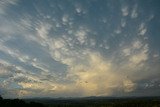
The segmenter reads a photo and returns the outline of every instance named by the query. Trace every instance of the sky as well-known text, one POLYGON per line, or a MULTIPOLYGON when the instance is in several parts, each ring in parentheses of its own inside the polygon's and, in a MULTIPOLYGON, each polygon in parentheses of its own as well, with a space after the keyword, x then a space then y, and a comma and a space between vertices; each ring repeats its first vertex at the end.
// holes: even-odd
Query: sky
POLYGON ((160 13, 160 0, 0 0, 0 94, 5 98, 22 98, 45 97, 51 97, 55 98, 60 97, 76 97, 99 96, 160 96, 160 13))

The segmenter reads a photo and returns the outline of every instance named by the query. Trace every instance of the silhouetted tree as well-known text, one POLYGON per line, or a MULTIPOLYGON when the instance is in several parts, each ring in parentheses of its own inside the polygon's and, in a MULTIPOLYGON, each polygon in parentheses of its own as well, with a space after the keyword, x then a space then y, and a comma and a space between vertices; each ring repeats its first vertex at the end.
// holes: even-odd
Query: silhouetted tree
POLYGON ((3 99, 0 94, 0 100, 4 100, 3 99))

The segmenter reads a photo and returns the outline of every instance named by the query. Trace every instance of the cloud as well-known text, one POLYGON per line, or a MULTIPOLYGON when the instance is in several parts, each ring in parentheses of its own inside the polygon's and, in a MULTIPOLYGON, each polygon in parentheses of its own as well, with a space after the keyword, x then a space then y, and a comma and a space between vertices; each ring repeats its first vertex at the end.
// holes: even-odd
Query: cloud
POLYGON ((144 61, 146 61, 148 58, 147 51, 148 53, 148 47, 149 46, 145 45, 142 50, 143 51, 141 51, 138 53, 134 55, 129 59, 132 63, 137 65, 144 61))
POLYGON ((137 8, 138 8, 137 4, 135 5, 134 5, 132 10, 131 13, 131 18, 137 18, 138 16, 137 8))
POLYGON ((113 86, 114 83, 114 86, 117 85, 118 85, 117 82, 119 78, 116 74, 112 73, 111 66, 111 64, 110 63, 103 60, 100 55, 97 54, 92 52, 92 54, 89 52, 88 56, 86 60, 89 66, 83 65, 78 66, 80 65, 73 66, 71 72, 75 73, 78 77, 79 78, 77 82, 78 85, 84 90, 84 94, 85 96, 96 95, 110 95, 112 92, 112 88, 116 88, 111 86, 113 86), (98 64, 99 66, 96 65, 98 64), (100 87, 102 88, 99 88, 100 87))
POLYGON ((1 63, 0 64, 0 70, 1 68, 0 73, 0 78, 6 78, 14 76, 12 75, 12 71, 9 69, 11 68, 6 66, 1 63))
POLYGON ((123 16, 128 16, 129 13, 128 6, 122 6, 121 11, 123 16))
POLYGON ((125 48, 121 51, 123 51, 123 54, 124 56, 129 58, 129 61, 128 66, 132 68, 132 69, 136 66, 138 67, 139 65, 139 67, 144 65, 145 61, 149 60, 148 59, 148 53, 149 49, 148 44, 142 43, 142 41, 138 40, 137 40, 133 42, 132 41, 131 45, 126 48, 125 48))
MULTIPOLYGON (((78 48, 80 49, 78 51, 75 46, 79 45, 78 46, 89 42, 87 38, 86 39, 87 35, 86 30, 81 29, 79 30, 78 30, 74 33, 76 37, 80 44, 79 44, 73 45, 76 43, 73 41, 69 41, 74 39, 72 39, 63 37, 50 37, 46 35, 44 36, 44 40, 48 43, 44 43, 49 46, 49 51, 53 58, 54 59, 66 65, 68 65, 67 75, 66 79, 70 79, 72 78, 73 83, 66 85, 68 84, 63 85, 57 84, 63 87, 65 87, 63 91, 66 92, 67 90, 71 90, 75 91, 78 90, 82 90, 81 96, 94 95, 108 95, 112 93, 112 89, 116 87, 122 87, 118 83, 122 77, 118 77, 120 76, 115 73, 111 73, 113 72, 110 63, 105 61, 102 57, 99 52, 93 51, 89 49, 78 48), (97 88, 99 87, 103 87, 101 89, 97 88)), ((41 88, 45 88, 43 84, 39 83, 42 85, 39 85, 35 84, 35 86, 30 86, 39 89, 41 88)), ((29 88, 29 84, 22 84, 24 88, 29 88)), ((49 86, 48 89, 51 89, 51 86, 49 86)), ((57 93, 57 90, 55 90, 55 93, 57 93)), ((121 81, 122 85, 123 81, 121 81)), ((91 46, 93 46, 96 44, 94 43, 95 44, 91 46)))
POLYGON ((63 25, 64 24, 66 24, 69 20, 69 16, 68 15, 64 15, 62 18, 63 25))
POLYGON ((53 39, 52 43, 53 41, 53 47, 56 49, 62 48, 66 46, 66 41, 65 43, 64 39, 60 38, 56 39, 53 39))
POLYGON ((131 53, 131 49, 130 48, 127 48, 123 49, 123 52, 125 56, 129 56, 131 53))
POLYGON ((125 27, 126 26, 126 22, 125 19, 121 19, 121 27, 125 27))
POLYGON ((34 61, 34 58, 32 61, 32 57, 20 52, 21 51, 17 50, 7 47, 2 44, 1 43, 0 50, 6 54, 8 54, 12 57, 16 59, 25 64, 31 65, 31 66, 35 67, 35 68, 45 72, 48 72, 48 69, 42 64, 40 62, 34 61))
POLYGON ((77 13, 81 13, 82 12, 82 8, 80 4, 78 5, 79 4, 75 5, 75 9, 77 13))
POLYGON ((144 36, 142 35, 146 35, 144 34, 148 31, 147 30, 145 23, 141 23, 138 29, 139 31, 139 33, 137 34, 144 36))
POLYGON ((115 31, 116 34, 120 34, 122 32, 121 27, 118 27, 115 31))
MULTIPOLYGON (((145 79, 149 79, 158 74, 158 60, 153 60, 154 64, 150 62, 150 53, 152 53, 149 42, 141 38, 139 35, 146 35, 148 29, 147 24, 142 21, 138 28, 130 32, 133 26, 128 27, 128 25, 132 25, 132 19, 131 21, 122 16, 127 16, 131 14, 131 18, 134 18, 138 17, 138 6, 134 6, 130 13, 128 5, 121 6, 122 18, 118 19, 113 17, 114 21, 119 23, 118 27, 112 26, 107 28, 106 26, 110 26, 110 21, 113 22, 108 17, 110 12, 100 18, 104 23, 104 27, 99 28, 99 23, 91 18, 92 14, 89 13, 84 16, 82 14, 90 11, 88 7, 84 8, 81 4, 75 4, 75 9, 73 13, 61 14, 55 6, 53 13, 47 8, 45 17, 40 5, 36 4, 37 13, 24 12, 23 16, 14 18, 16 19, 0 17, 1 26, 0 24, 0 60, 1 66, 0 77, 2 80, 1 84, 6 91, 6 96, 12 95, 20 97, 35 96, 47 96, 51 97, 53 96, 57 97, 72 96, 89 96, 114 95, 114 93, 123 93, 123 94, 135 92, 139 89, 139 82, 145 79), (86 18, 85 23, 81 22, 81 18, 86 18), (115 34, 121 35, 116 37, 110 36, 115 34), (18 89, 9 84, 14 84, 18 89), (93 21, 93 25, 89 23, 93 21), (150 66, 153 64, 154 68, 150 66), (8 59, 5 59, 7 55, 8 59)), ((155 59, 160 55, 154 54, 151 57, 155 59)), ((149 87, 151 85, 145 85, 145 87, 149 87)), ((138 26, 135 22, 134 26, 138 26)))
POLYGON ((76 13, 79 14, 86 14, 87 11, 86 10, 83 5, 79 3, 75 3, 74 5, 76 13))
POLYGON ((48 41, 47 36, 48 34, 50 29, 51 29, 52 26, 50 24, 44 23, 40 23, 40 25, 36 28, 37 32, 37 34, 39 41, 36 42, 39 42, 42 46, 46 46, 47 44, 46 43, 48 42, 47 39, 48 41))
MULTIPOLYGON (((100 53, 89 50, 81 50, 81 53, 86 53, 81 57, 76 56, 81 54, 76 53, 73 50, 71 54, 75 57, 63 57, 64 54, 60 54, 63 55, 56 60, 58 60, 67 65, 69 65, 68 74, 68 78, 76 78, 75 80, 76 86, 79 90, 83 90, 83 96, 94 95, 110 95, 112 94, 112 90, 116 88, 121 88, 125 90, 129 90, 126 92, 132 91, 135 89, 134 84, 122 83, 124 82, 122 78, 124 78, 121 74, 121 76, 116 73, 115 72, 112 67, 113 65, 110 63, 105 61, 100 54, 100 53), (71 62, 68 60, 72 60, 71 62), (101 87, 101 89, 98 88, 101 87), (76 54, 75 56, 73 55, 76 54), (118 83, 120 82, 121 84, 118 83)), ((135 44, 134 45, 135 47, 133 48, 137 48, 135 44)), ((131 83, 131 80, 127 80, 131 83)), ((74 86, 74 84, 69 87, 72 88, 71 86, 74 86)))
POLYGON ((153 56, 154 58, 158 58, 159 56, 159 54, 154 54, 153 56))
POLYGON ((80 13, 82 11, 80 7, 79 9, 77 6, 76 11, 78 13, 80 13))
POLYGON ((150 21, 155 17, 154 14, 151 14, 148 19, 148 21, 150 21))
MULTIPOLYGON (((61 78, 51 73, 51 72, 48 68, 36 59, 29 56, 28 57, 23 53, 14 50, 8 47, 4 46, 4 44, 0 45, 3 46, 1 50, 9 54, 13 57, 24 63, 31 65, 41 71, 41 75, 33 73, 20 73, 5 81, 9 83, 12 81, 16 82, 22 88, 17 91, 17 95, 22 96, 30 96, 34 95, 45 96, 53 95, 58 96, 63 96, 62 93, 70 93, 68 94, 64 94, 64 96, 74 96, 74 94, 78 96, 107 95, 112 95, 116 89, 116 91, 122 90, 125 92, 131 92, 136 89, 137 83, 132 80, 134 80, 133 76, 132 78, 123 79, 128 75, 133 75, 128 70, 128 64, 132 71, 137 71, 137 67, 136 69, 135 66, 140 65, 144 65, 144 63, 148 58, 148 45, 139 40, 133 41, 129 44, 123 49, 123 53, 126 60, 122 61, 122 65, 120 66, 115 64, 113 58, 108 58, 104 56, 97 50, 93 50, 92 48, 99 45, 95 39, 89 37, 90 28, 84 29, 80 27, 73 31, 73 36, 66 35, 58 36, 50 36, 50 31, 53 26, 45 22, 37 24, 36 31, 36 37, 33 41, 37 43, 44 48, 46 52, 50 54, 53 59, 67 66, 66 76, 62 77, 67 81, 71 81, 68 83, 60 83, 56 80, 61 78), (91 44, 87 47, 80 47, 86 44, 91 44), (40 94, 36 94, 36 91, 40 91, 40 94), (48 78, 47 74, 51 76, 51 78, 48 78), (121 72, 121 74, 118 73, 121 72)), ((102 48, 110 49, 106 42, 102 43, 102 48)), ((115 52, 119 52, 122 50, 118 50, 115 52)), ((143 69, 140 66, 139 69, 143 69)), ((117 57, 121 57, 120 55, 117 57)))
MULTIPOLYGON (((46 85, 45 81, 44 83, 32 83, 26 82, 28 83, 24 82, 20 82, 17 84, 21 85, 24 89, 26 88, 35 90, 39 90, 43 91, 41 90, 46 91, 50 90, 54 91, 56 87, 50 83, 51 84, 47 85, 46 85)), ((46 83, 48 84, 48 82, 46 83)))
POLYGON ((81 45, 85 43, 87 38, 87 31, 83 29, 78 30, 75 34, 75 36, 76 36, 78 41, 79 41, 81 45))
POLYGON ((1 15, 6 14, 7 9, 12 5, 16 5, 18 2, 18 0, 11 0, 13 1, 9 0, 1 0, 0 3, 0 14, 3 14, 1 15))
POLYGON ((141 48, 143 44, 138 40, 134 42, 133 41, 133 45, 132 43, 134 49, 140 49, 141 48))
POLYGON ((124 89, 125 92, 131 92, 135 90, 136 88, 136 84, 130 80, 128 79, 127 79, 123 81, 124 89))
POLYGON ((23 71, 19 70, 17 66, 14 66, 1 64, 0 68, 1 68, 0 74, 0 78, 4 78, 4 80, 1 84, 3 87, 7 92, 4 92, 3 95, 6 96, 13 97, 8 95, 9 92, 12 95, 14 92, 15 94, 14 96, 17 96, 22 97, 31 95, 31 94, 35 92, 33 91, 32 90, 38 91, 37 90, 45 91, 43 92, 53 91, 55 87, 55 85, 53 86, 54 83, 49 81, 49 80, 44 81, 44 79, 42 82, 41 78, 43 77, 36 75, 35 75, 30 72, 23 71), (13 87, 13 90, 10 86, 10 84, 12 84, 15 83, 20 86, 22 87, 20 88, 15 90, 13 87), (49 88, 46 88, 47 87, 49 88))
MULTIPOLYGON (((138 40, 136 40, 132 42, 131 45, 126 48, 125 48, 122 50, 125 56, 126 56, 130 55, 136 51, 139 51, 140 48, 141 50, 144 44, 143 45, 142 41, 138 40)), ((146 52, 147 50, 147 43, 144 49, 145 49, 146 52)))

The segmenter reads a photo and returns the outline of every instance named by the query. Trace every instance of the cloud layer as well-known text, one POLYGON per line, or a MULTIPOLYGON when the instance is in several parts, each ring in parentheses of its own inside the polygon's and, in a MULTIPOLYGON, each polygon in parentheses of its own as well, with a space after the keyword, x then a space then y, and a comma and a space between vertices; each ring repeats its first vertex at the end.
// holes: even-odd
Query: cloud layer
MULTIPOLYGON (((73 1, 68 0, 64 2, 58 1, 55 3, 47 1, 39 1, 37 4, 36 1, 27 1, 28 5, 24 5, 25 1, 13 0, 15 1, 0 1, 0 80, 0 93, 5 97, 55 97, 73 97, 96 96, 115 96, 138 95, 147 95, 148 89, 152 94, 150 95, 157 95, 158 91, 152 89, 158 90, 160 86, 159 74, 160 50, 158 50, 157 44, 151 43, 156 37, 151 27, 156 19, 156 12, 158 12, 155 8, 146 10, 146 7, 140 7, 141 2, 137 1, 133 3, 125 1, 118 1, 115 5, 115 1, 100 1, 96 0, 88 2, 73 1)), ((146 4, 149 2, 142 1, 146 4)), ((160 25, 158 22, 157 26, 160 25)))

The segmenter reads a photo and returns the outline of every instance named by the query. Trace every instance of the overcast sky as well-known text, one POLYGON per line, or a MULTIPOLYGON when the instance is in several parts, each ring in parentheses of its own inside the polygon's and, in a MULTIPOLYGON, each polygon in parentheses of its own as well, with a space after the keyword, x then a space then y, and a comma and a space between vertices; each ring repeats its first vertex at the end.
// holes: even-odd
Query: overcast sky
POLYGON ((160 95, 160 15, 160 0, 0 0, 0 95, 6 98, 43 97, 75 97, 98 96, 155 96, 160 95))

